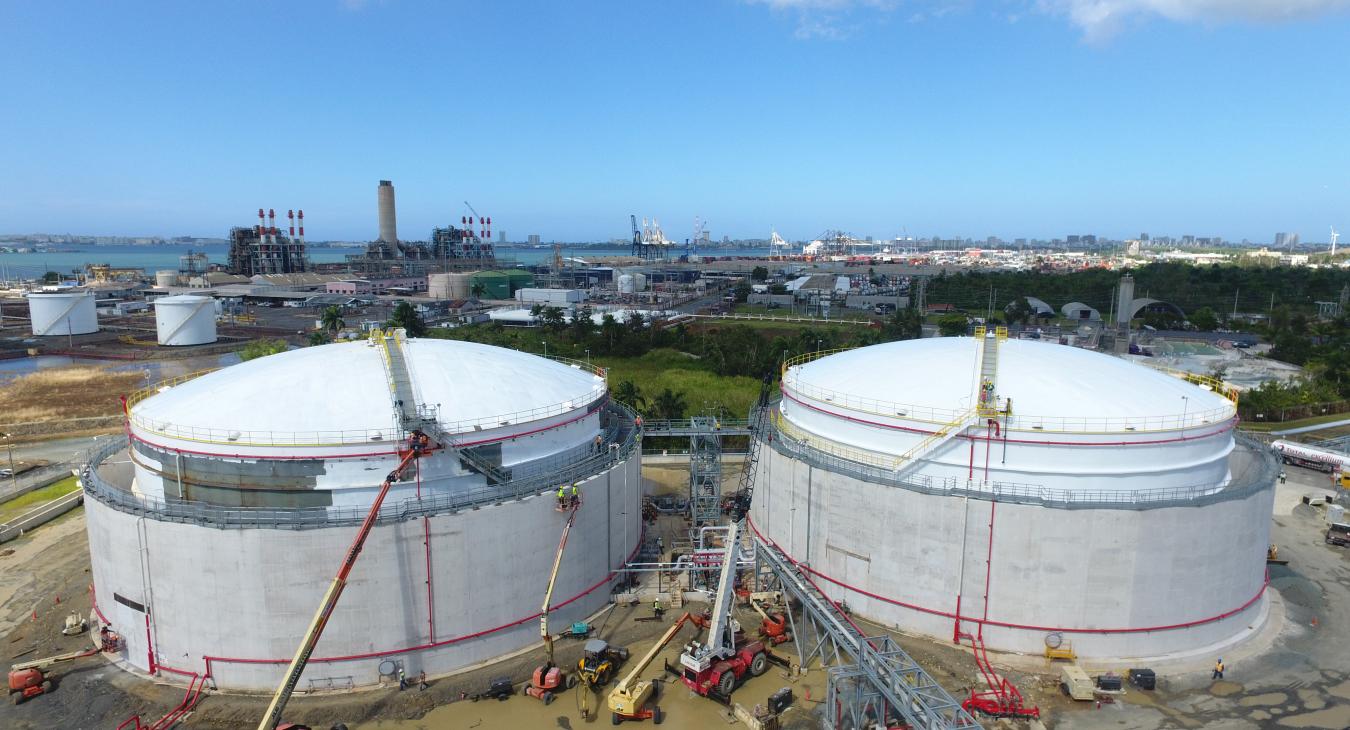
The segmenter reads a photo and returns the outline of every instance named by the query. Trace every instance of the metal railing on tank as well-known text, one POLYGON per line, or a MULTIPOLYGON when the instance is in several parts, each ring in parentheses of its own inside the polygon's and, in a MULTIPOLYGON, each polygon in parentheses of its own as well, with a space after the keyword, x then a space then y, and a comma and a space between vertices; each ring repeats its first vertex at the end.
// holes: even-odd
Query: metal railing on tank
MULTIPOLYGON (((1181 413, 1153 416, 1109 417, 1040 416, 1014 412, 1008 416, 1005 425, 1009 429, 1056 433, 1115 433, 1171 431, 1227 422, 1236 416, 1237 388, 1219 379, 1178 370, 1149 367, 1154 370, 1189 382, 1207 391, 1216 393, 1232 403, 1218 408, 1202 410, 1183 409, 1181 413)), ((961 421, 968 411, 968 407, 943 408, 890 401, 824 388, 801 379, 801 370, 791 372, 793 368, 852 348, 844 348, 804 354, 785 360, 781 372, 783 387, 791 396, 800 396, 818 403, 827 408, 833 406, 864 414, 941 426, 961 421)), ((1016 393, 1001 394, 1016 400, 1016 393)))
POLYGON ((907 489, 933 495, 960 496, 1061 508, 1100 508, 1107 507, 1149 509, 1171 506, 1194 506, 1244 497, 1273 485, 1279 469, 1278 460, 1272 451, 1259 441, 1239 432, 1234 439, 1252 457, 1239 460, 1238 468, 1227 482, 1148 489, 1124 490, 1062 489, 1027 483, 973 480, 954 477, 939 477, 895 471, 896 457, 850 447, 811 434, 782 417, 775 408, 768 426, 769 445, 784 455, 830 471, 875 484, 907 489))
MULTIPOLYGON (((545 458, 511 466, 517 478, 505 483, 459 491, 451 495, 429 495, 385 503, 377 520, 383 524, 490 505, 551 491, 560 485, 581 481, 601 473, 630 458, 640 447, 641 442, 633 421, 635 414, 622 406, 612 405, 610 409, 610 426, 603 432, 601 448, 585 444, 545 458)), ((219 528, 254 528, 307 529, 340 525, 360 524, 370 508, 360 505, 278 509, 225 507, 198 502, 173 501, 135 495, 126 488, 107 482, 98 472, 98 466, 109 457, 127 448, 127 438, 123 436, 90 452, 80 475, 87 495, 118 510, 162 521, 183 522, 219 528)))

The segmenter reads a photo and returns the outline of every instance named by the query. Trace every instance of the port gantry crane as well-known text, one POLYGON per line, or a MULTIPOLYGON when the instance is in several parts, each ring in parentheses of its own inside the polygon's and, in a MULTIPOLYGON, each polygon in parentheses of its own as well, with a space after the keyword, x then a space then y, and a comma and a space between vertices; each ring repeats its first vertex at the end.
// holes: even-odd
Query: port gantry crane
POLYGON ((377 520, 380 509, 392 485, 400 480, 404 472, 415 459, 420 458, 430 445, 430 438, 420 431, 412 431, 408 441, 408 450, 402 453, 399 463, 386 477, 340 566, 283 677, 257 730, 277 730, 282 714, 336 606, 358 557, 377 520))

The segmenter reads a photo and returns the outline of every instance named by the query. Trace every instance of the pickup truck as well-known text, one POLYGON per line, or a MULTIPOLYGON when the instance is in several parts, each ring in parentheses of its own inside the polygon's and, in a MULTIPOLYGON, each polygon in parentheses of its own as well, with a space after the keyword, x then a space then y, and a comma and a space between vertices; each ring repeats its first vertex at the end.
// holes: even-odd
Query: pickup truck
POLYGON ((1325 535, 1325 543, 1338 546, 1350 546, 1350 524, 1342 523, 1331 523, 1328 528, 1325 535))

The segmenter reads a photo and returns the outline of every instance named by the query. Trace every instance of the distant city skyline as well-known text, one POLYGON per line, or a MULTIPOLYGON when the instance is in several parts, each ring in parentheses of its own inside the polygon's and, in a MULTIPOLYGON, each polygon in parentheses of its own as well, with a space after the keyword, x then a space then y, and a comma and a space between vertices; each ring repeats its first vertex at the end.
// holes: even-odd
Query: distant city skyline
POLYGON ((659 5, 601 2, 584 6, 501 3, 447 7, 396 1, 138 5, 11 3, 0 9, 8 33, 0 58, 13 111, 0 122, 0 230, 223 238, 233 225, 250 225, 258 207, 305 209, 309 239, 365 241, 377 238, 375 188, 381 178, 398 185, 399 236, 414 241, 466 214, 465 199, 518 241, 535 231, 547 242, 626 239, 630 215, 659 219, 671 239, 690 238, 695 216, 707 221, 714 237, 809 239, 832 227, 885 239, 901 235, 1054 239, 1078 231, 1125 240, 1147 230, 1273 243, 1276 231, 1326 241, 1330 225, 1350 230, 1350 97, 1342 93, 1348 1, 1054 0, 864 2, 852 0, 755 0, 659 5), (125 38, 153 38, 154 44, 129 50, 125 38))

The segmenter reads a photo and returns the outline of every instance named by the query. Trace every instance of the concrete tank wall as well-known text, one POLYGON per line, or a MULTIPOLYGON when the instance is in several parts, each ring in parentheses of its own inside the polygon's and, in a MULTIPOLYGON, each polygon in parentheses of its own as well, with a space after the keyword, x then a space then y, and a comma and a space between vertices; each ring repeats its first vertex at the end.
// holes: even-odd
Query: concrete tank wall
POLYGON ((61 293, 33 293, 28 295, 29 312, 33 336, 77 335, 98 332, 98 327, 95 297, 92 292, 63 292, 61 293))
MULTIPOLYGON (((143 671, 153 661, 184 672, 210 673, 220 689, 274 690, 356 530, 355 526, 314 529, 228 529, 139 518, 87 498, 87 522, 98 608, 126 640, 125 659, 143 671)), ((378 665, 385 658, 400 660, 408 673, 446 674, 539 643, 537 614, 565 518, 548 492, 497 505, 376 526, 298 688, 363 686, 378 682, 378 665)), ((568 543, 555 594, 555 606, 578 596, 574 602, 554 609, 550 621, 560 628, 594 613, 609 600, 607 576, 633 553, 640 538, 640 458, 636 456, 580 484, 583 504, 568 543)))
POLYGON ((808 561, 826 592, 861 615, 890 626, 951 640, 959 600, 964 632, 973 632, 986 610, 984 595, 988 591, 987 620, 983 635, 990 649, 1040 654, 1048 634, 1059 629, 1081 657, 1145 657, 1198 650, 1233 640, 1265 617, 1265 559, 1273 501, 1273 485, 1239 498, 1198 506, 1149 509, 1069 509, 941 495, 871 483, 820 468, 765 446, 756 481, 751 517, 753 526, 798 561, 808 561), (1191 627, 1160 628, 1202 621, 1191 627))

